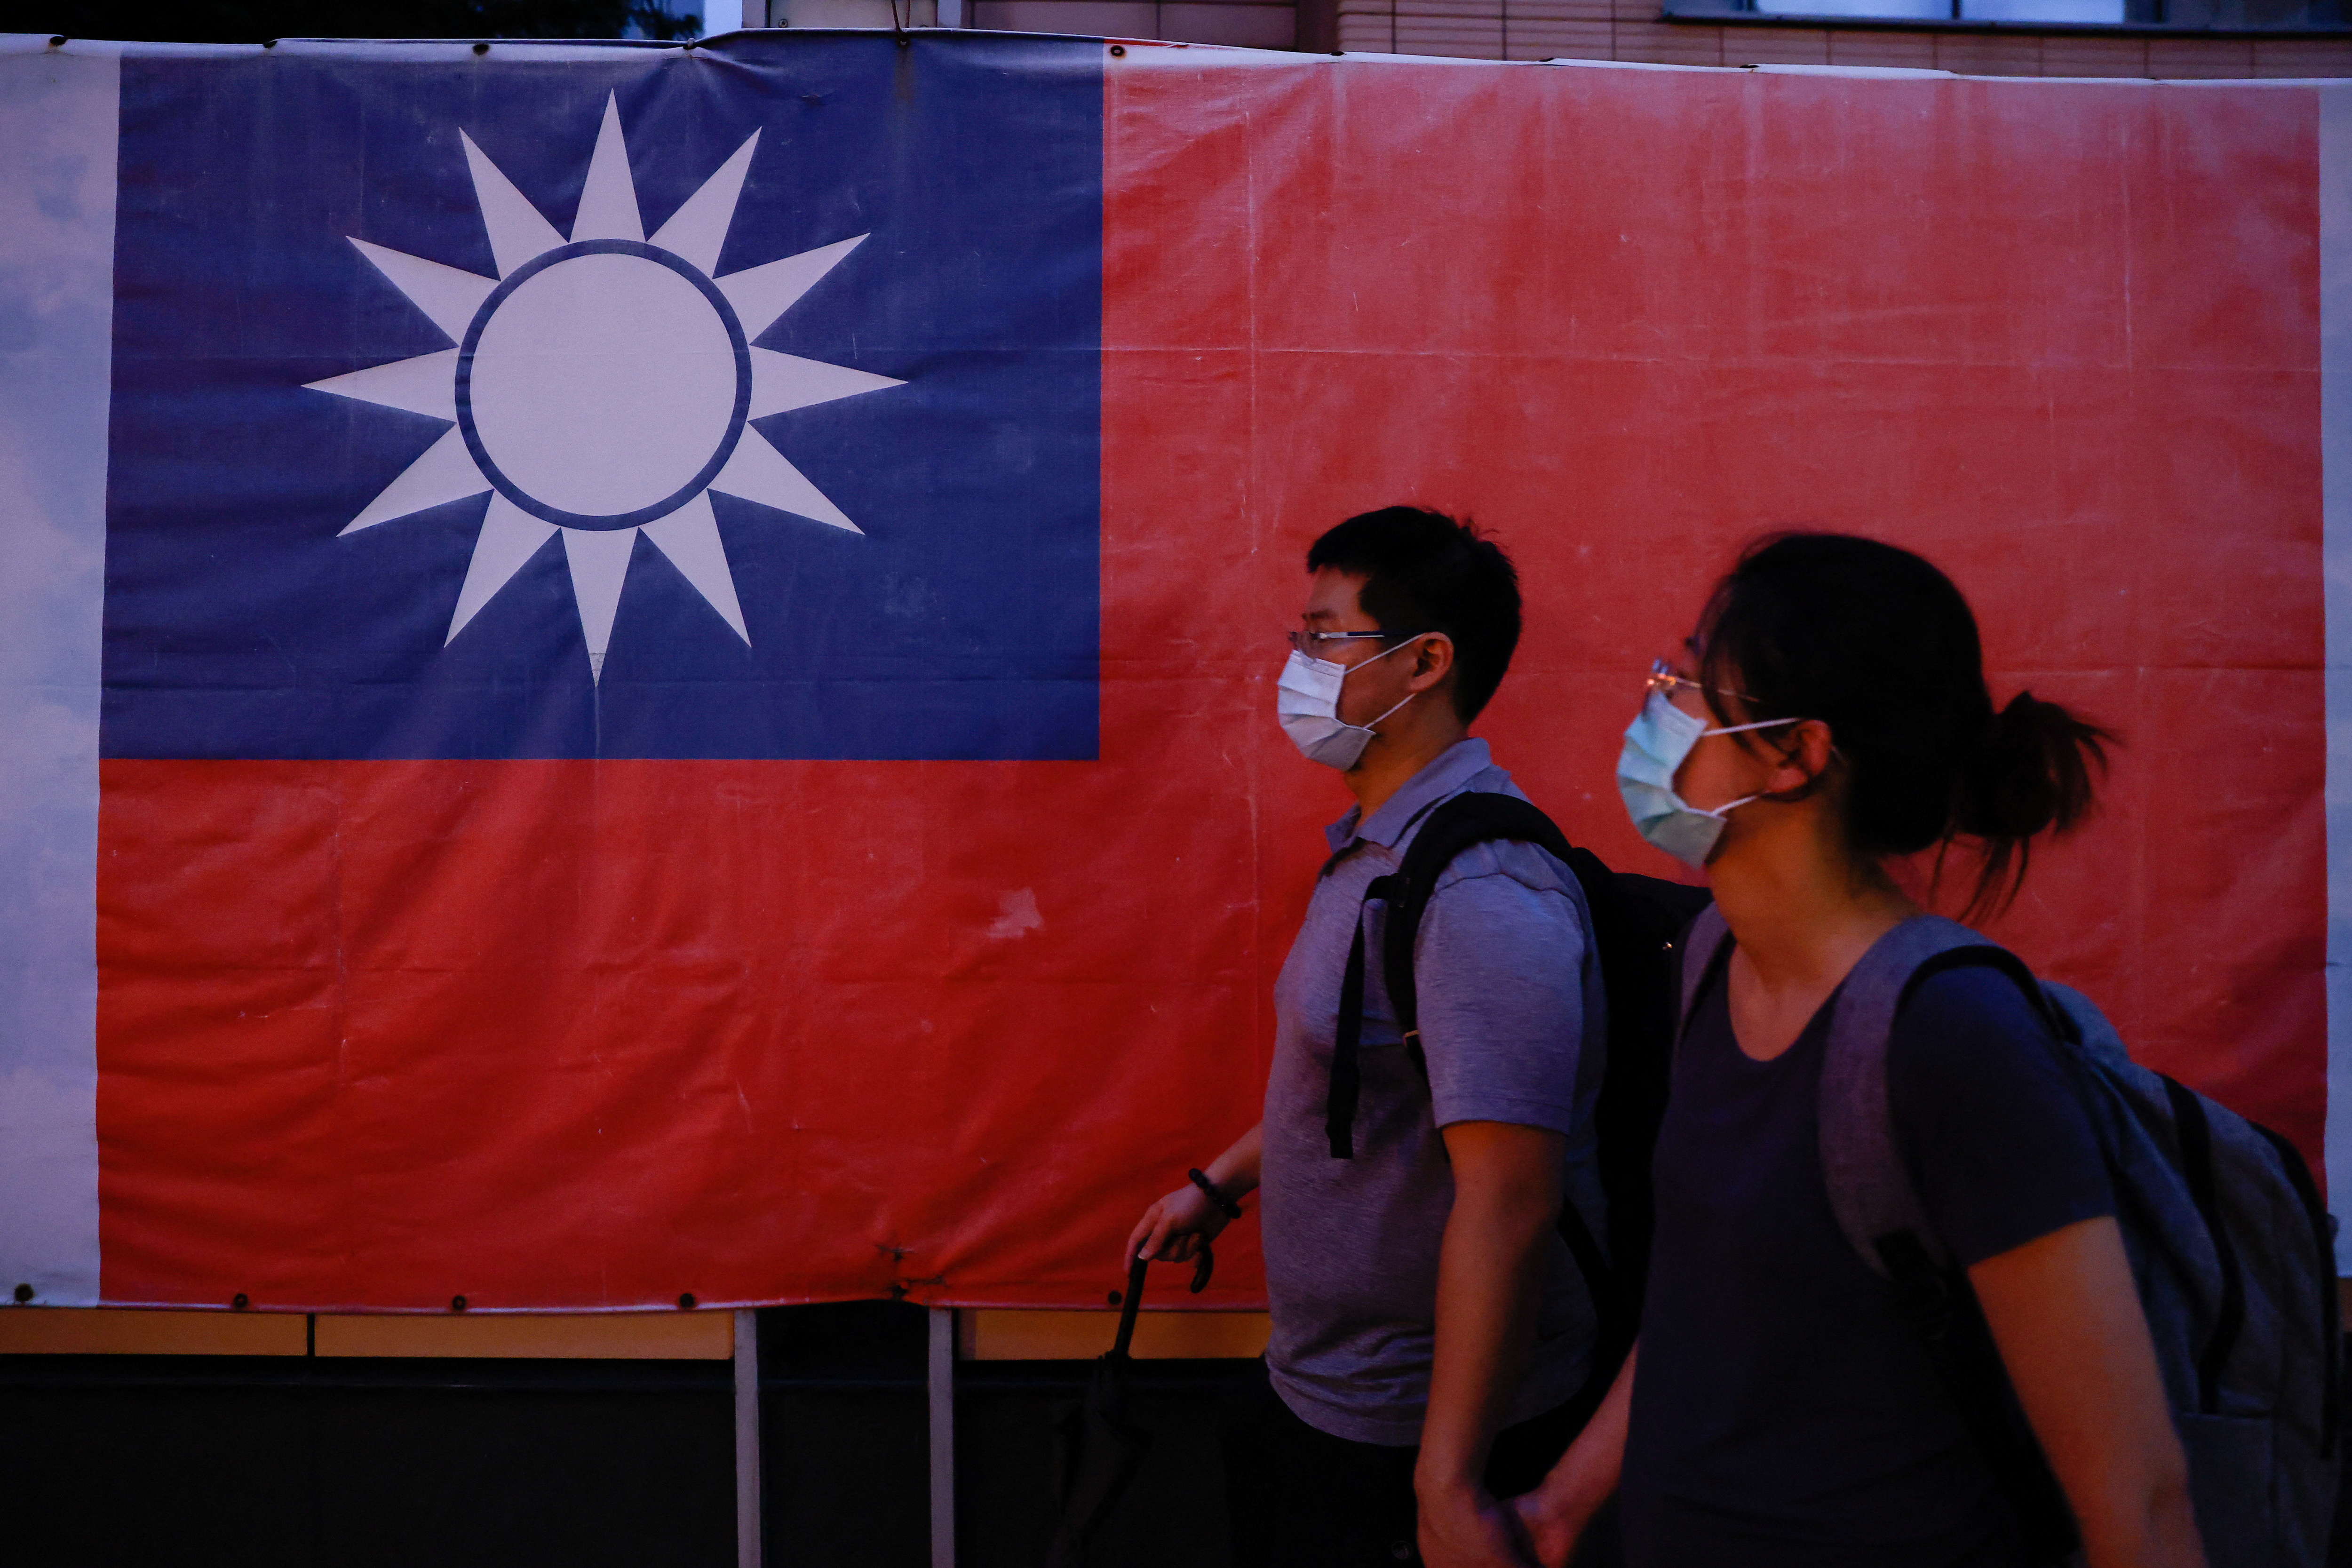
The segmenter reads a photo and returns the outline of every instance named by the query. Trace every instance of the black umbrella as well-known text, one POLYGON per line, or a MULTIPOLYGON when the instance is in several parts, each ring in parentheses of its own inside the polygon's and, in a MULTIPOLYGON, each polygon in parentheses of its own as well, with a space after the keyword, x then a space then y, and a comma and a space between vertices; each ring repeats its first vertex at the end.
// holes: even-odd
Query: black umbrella
MULTIPOLYGON (((1091 1538, 1134 1479, 1150 1446, 1150 1436, 1135 1425, 1129 1414, 1131 1359, 1129 1353, 1149 1260, 1139 1257, 1131 1262, 1114 1347, 1097 1362, 1084 1400, 1064 1410, 1055 1421, 1055 1468, 1059 1519, 1046 1555, 1046 1568, 1089 1568, 1091 1538)), ((1213 1261, 1204 1245, 1191 1289, 1197 1294, 1207 1283, 1213 1261)))

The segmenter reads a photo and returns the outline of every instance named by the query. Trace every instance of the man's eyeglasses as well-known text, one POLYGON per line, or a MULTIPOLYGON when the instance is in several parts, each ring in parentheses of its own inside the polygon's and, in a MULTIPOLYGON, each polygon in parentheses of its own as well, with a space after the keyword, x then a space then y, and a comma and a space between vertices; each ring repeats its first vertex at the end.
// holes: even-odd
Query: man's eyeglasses
POLYGON ((1428 634, 1420 632, 1407 633, 1382 631, 1359 632, 1323 632, 1294 629, 1286 633, 1287 643, 1292 649, 1314 658, 1322 658, 1327 645, 1360 641, 1391 641, 1400 642, 1428 634))

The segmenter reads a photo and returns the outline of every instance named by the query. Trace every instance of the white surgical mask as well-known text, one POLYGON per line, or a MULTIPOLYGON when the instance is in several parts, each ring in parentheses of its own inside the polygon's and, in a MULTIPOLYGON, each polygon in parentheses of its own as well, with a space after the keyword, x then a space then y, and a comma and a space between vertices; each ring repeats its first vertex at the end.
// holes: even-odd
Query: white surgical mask
POLYGON ((1644 839, 1695 868, 1703 868, 1721 835, 1729 811, 1760 798, 1761 791, 1707 810, 1692 806, 1679 796, 1673 783, 1681 765, 1699 739, 1799 722, 1791 720, 1765 721, 1712 729, 1705 721, 1675 708, 1664 691, 1652 690, 1627 731, 1616 773, 1621 795, 1637 830, 1644 839))
POLYGON ((1375 734, 1374 726, 1412 700, 1412 693, 1364 726, 1350 725, 1339 719, 1338 707, 1346 677, 1351 668, 1373 664, 1419 639, 1414 637, 1354 667, 1312 658, 1296 649, 1288 656, 1277 683, 1276 713, 1278 723, 1302 754, 1312 761, 1343 771, 1352 767, 1375 734))

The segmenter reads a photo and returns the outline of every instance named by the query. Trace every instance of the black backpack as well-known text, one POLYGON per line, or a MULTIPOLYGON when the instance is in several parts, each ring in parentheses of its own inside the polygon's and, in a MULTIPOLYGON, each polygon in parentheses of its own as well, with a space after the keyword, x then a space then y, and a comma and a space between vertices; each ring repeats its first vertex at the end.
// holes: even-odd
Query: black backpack
MULTIPOLYGON (((1613 872, 1591 851, 1572 847, 1547 815, 1525 800, 1497 793, 1471 792, 1449 797, 1431 810, 1397 871, 1371 880, 1364 898, 1387 902, 1381 963, 1389 998, 1409 1054, 1427 1074, 1418 1036, 1413 952, 1420 922, 1442 873, 1463 852, 1478 844, 1511 840, 1540 847, 1569 868, 1584 893, 1607 1000, 1606 1061, 1595 1112, 1598 1172, 1607 1207, 1605 1248, 1571 1201, 1561 1205, 1559 1227, 1595 1305, 1601 1327, 1589 1391, 1604 1391, 1635 1337, 1652 1231, 1651 1156, 1666 1101, 1673 1050, 1678 1028, 1677 943, 1711 896, 1706 889, 1634 874, 1613 872)), ((1343 982, 1326 1113, 1332 1156, 1352 1158, 1352 1126, 1360 1095, 1365 944, 1360 911, 1343 982)))

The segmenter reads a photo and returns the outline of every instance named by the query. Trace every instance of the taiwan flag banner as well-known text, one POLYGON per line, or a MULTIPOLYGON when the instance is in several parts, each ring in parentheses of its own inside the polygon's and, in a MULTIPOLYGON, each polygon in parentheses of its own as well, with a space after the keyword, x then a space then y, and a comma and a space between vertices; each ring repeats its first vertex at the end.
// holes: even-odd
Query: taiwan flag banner
MULTIPOLYGON (((1284 741, 1272 707, 1310 542, 1349 514, 1405 501, 1475 519, 1518 563, 1528 632, 1480 735, 1570 836, 1623 869, 1674 874, 1625 822, 1612 771, 1651 658, 1675 645, 1744 542, 1799 525, 1871 533, 1927 552, 1977 605, 1998 701, 2030 687, 2121 736, 2095 821, 2048 847, 1993 934, 2105 1006, 2139 1057, 2352 1170, 2329 1066, 2352 1073, 2352 1015, 2329 998, 2351 955, 2352 816, 2330 832, 2330 737, 2352 595, 2352 90, 2318 84, 2082 82, 1313 57, 989 33, 740 34, 706 45, 284 43, 266 48, 0 41, 0 1285, 35 1301, 371 1310, 639 1309, 896 1296, 950 1305, 1100 1305, 1134 1217, 1256 1120, 1273 1036, 1272 989, 1347 791, 1284 741)), ((1228 1232, 1206 1308, 1261 1300, 1255 1224, 1228 1232)))

